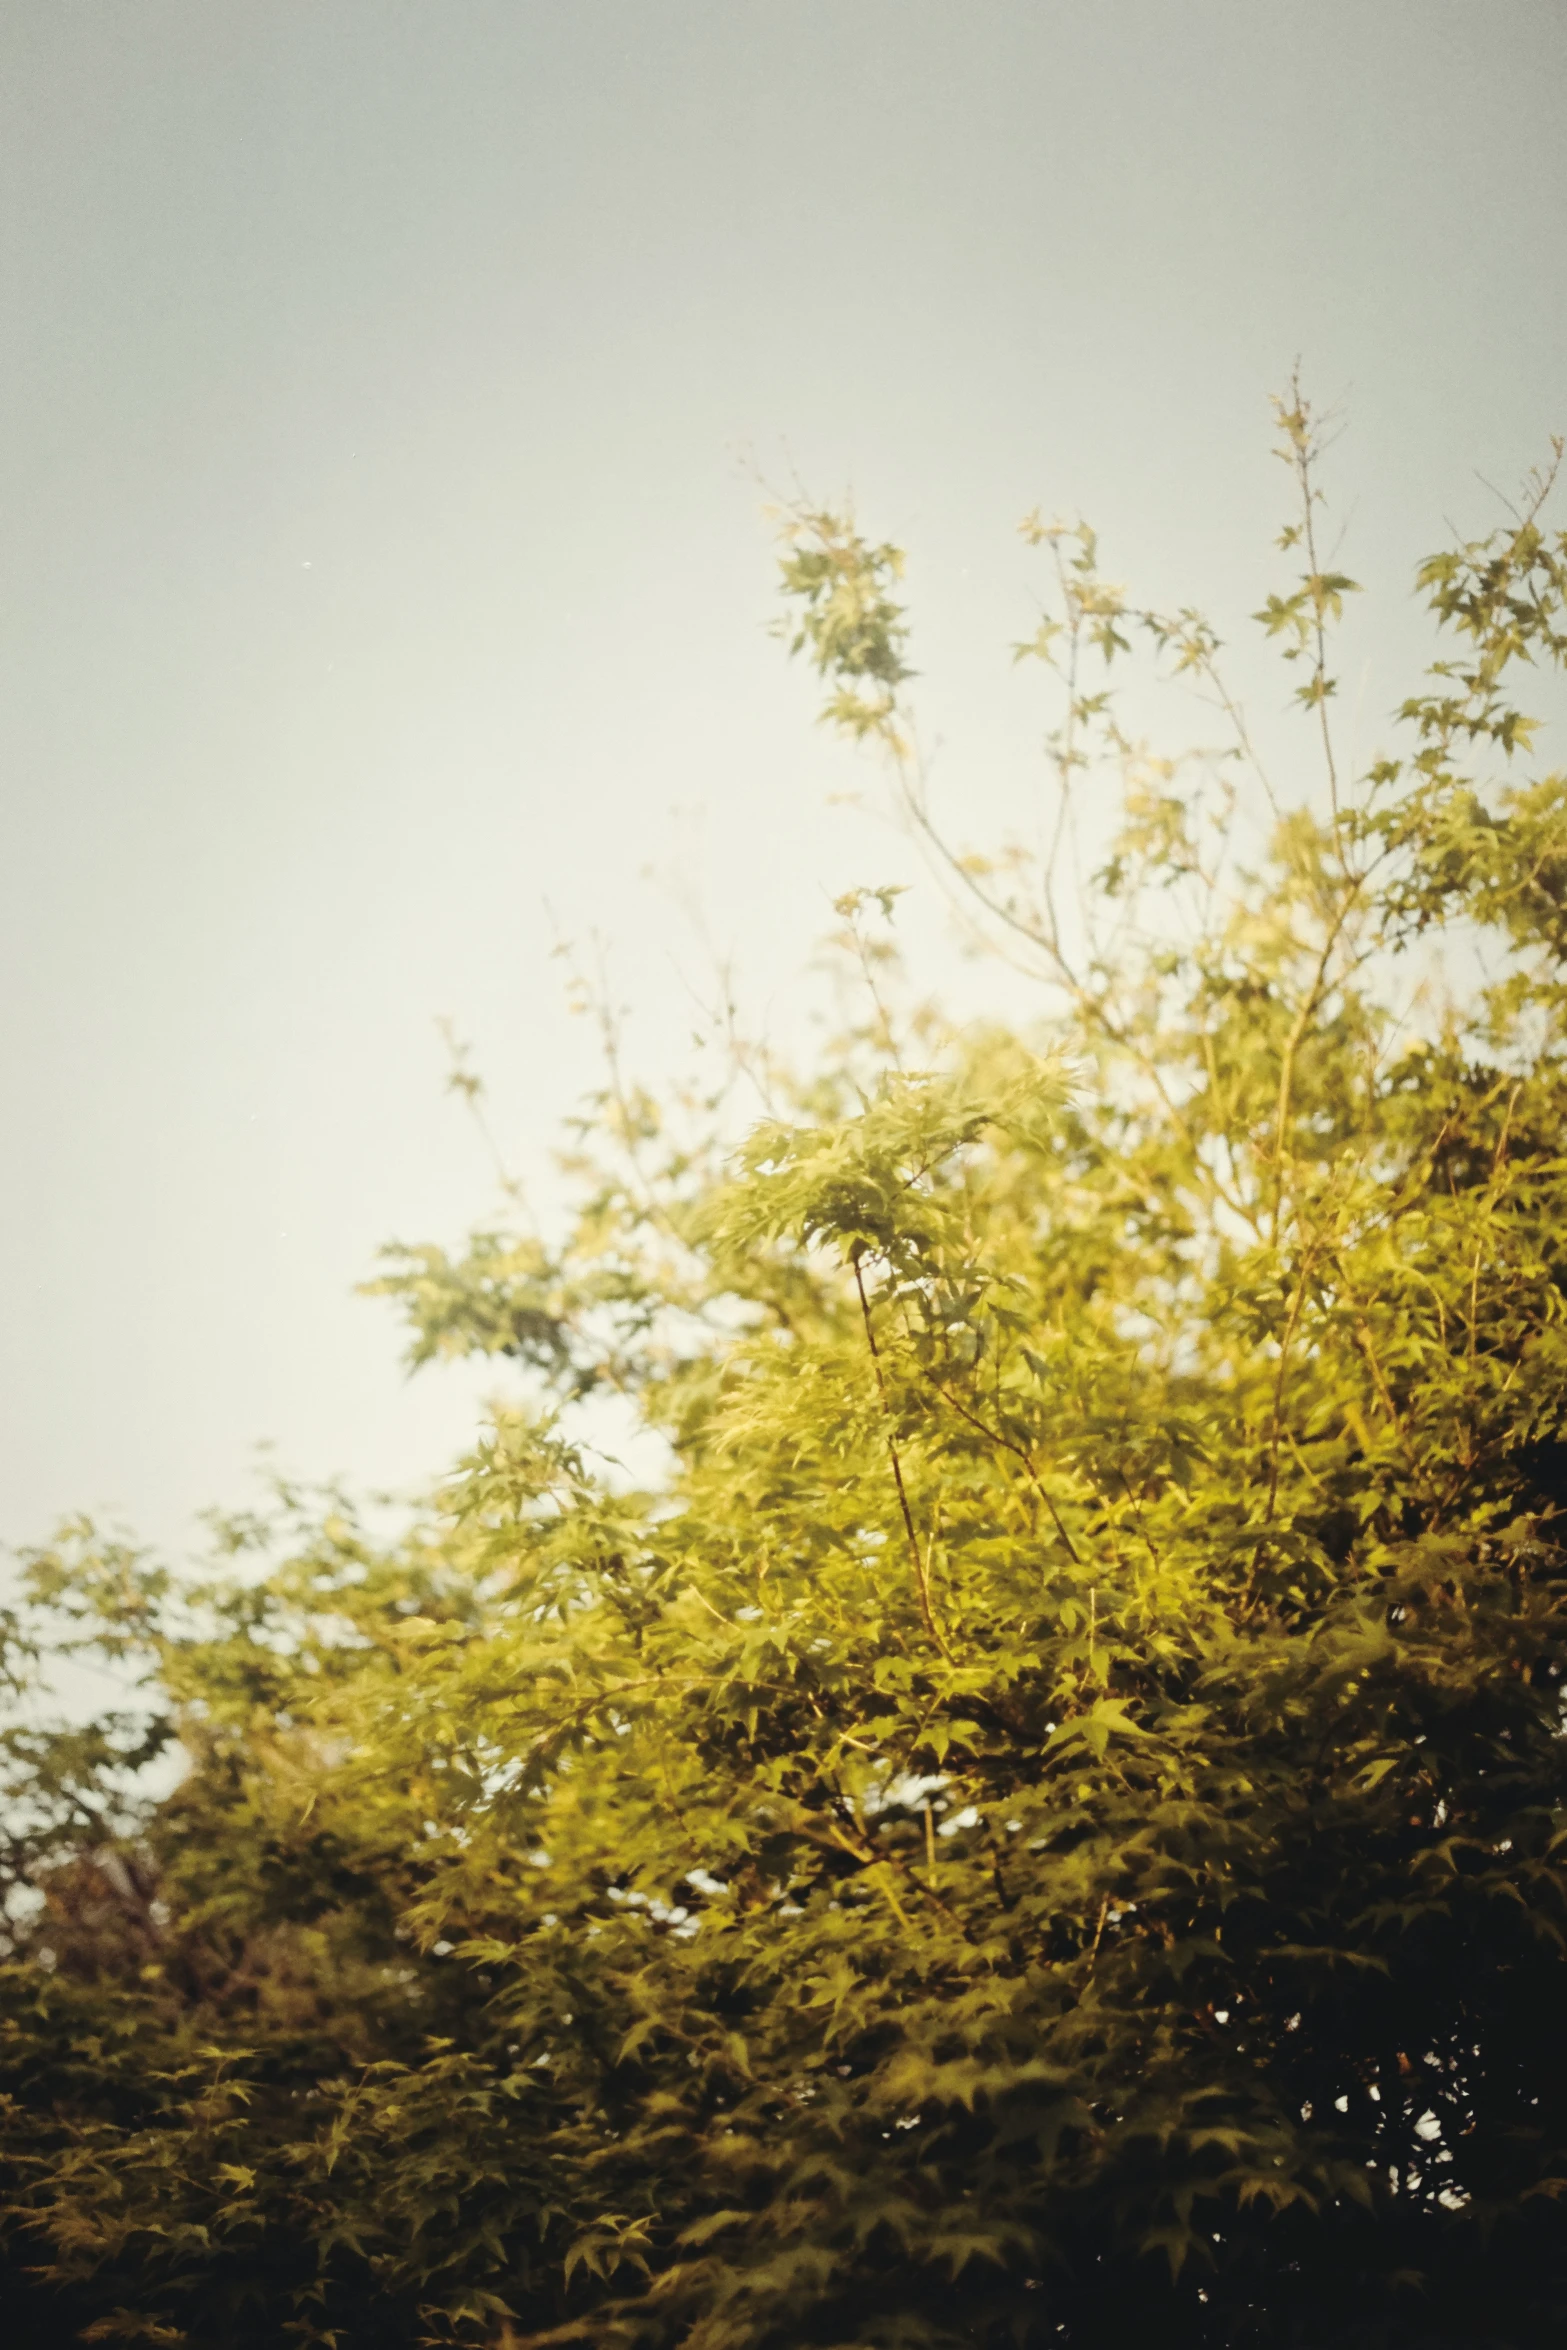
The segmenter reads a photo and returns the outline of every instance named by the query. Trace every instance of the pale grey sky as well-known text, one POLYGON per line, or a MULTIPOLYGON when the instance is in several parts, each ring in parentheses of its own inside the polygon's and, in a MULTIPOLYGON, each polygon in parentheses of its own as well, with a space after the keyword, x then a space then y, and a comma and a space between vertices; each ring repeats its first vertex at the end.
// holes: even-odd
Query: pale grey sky
POLYGON ((174 1540, 203 1501, 242 1499, 256 1439, 298 1471, 414 1484, 464 1441, 480 1381, 403 1382, 390 1317, 348 1294, 384 1237, 456 1236, 489 1202, 488 1173, 442 1084, 436 1014, 473 1036, 516 1158, 533 1167, 591 1072, 586 1035, 564 1015, 545 899, 567 933, 606 932, 649 1068, 671 1067, 690 1023, 676 967, 691 941, 645 868, 683 864, 759 1000, 786 997, 835 888, 897 877, 909 859, 873 819, 827 805, 852 779, 768 637, 770 556, 741 452, 831 490, 852 480, 866 522, 910 545, 935 717, 955 747, 952 790, 979 805, 1027 732, 1005 650, 1027 621, 1027 567, 1012 526, 1028 506, 1083 507, 1102 525, 1110 568, 1155 594, 1242 612, 1259 599, 1279 508, 1265 404, 1296 356, 1351 426, 1336 463, 1352 568, 1394 599, 1370 652, 1403 654, 1410 566, 1452 520, 1475 528, 1567 419, 1567 10, 1560 0, 1318 0, 1305 8, 1257 0, 717 0, 12 0, 0 15, 4 626, 0 1240, 0 1537, 25 1541, 85 1505, 174 1540))

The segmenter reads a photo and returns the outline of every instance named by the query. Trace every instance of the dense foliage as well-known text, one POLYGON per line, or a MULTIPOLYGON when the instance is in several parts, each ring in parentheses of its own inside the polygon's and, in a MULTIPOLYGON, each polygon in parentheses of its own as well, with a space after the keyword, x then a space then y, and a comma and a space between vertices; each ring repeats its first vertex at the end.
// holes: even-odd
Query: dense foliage
POLYGON ((578 1152, 582 1210, 558 1244, 518 1226, 390 1259, 419 1358, 475 1349, 514 1359, 528 1382, 415 1528, 381 1543, 333 1496, 218 1528, 228 1561, 191 1586, 82 1526, 28 1562, 26 1604, 8 1625, 11 1947, 0 1990, 10 2339, 395 2345, 583 2340, 613 2350, 798 2350, 799 2345, 1541 2345, 1567 2327, 1567 1737, 1567 1164, 1567 777, 1538 769, 1514 680, 1563 664, 1567 541, 1524 512, 1422 568, 1444 656, 1402 712, 1399 753, 1346 773, 1332 731, 1331 631, 1353 583, 1319 561, 1313 420, 1297 398, 1280 409, 1299 577, 1258 616, 1295 666, 1308 760, 1293 796, 1260 774, 1205 622, 1139 610, 1103 578, 1086 528, 1027 525, 1055 579, 1047 617, 1024 647, 1060 688, 1044 859, 948 847, 917 750, 896 553, 827 510, 783 515, 789 642, 823 678, 829 718, 885 757, 912 824, 977 926, 1041 980, 1037 1030, 951 1030, 901 1011, 882 892, 843 901, 870 1008, 839 1051, 797 1083, 735 1045, 772 1107, 740 1145, 610 1078, 578 1152), (1215 701, 1233 732, 1225 754, 1168 760, 1127 738, 1110 687, 1142 655, 1215 701), (75 1644, 132 1683, 120 1715, 61 1729, 25 1694, 39 1658, 75 1644), (667 1466, 638 1491, 588 1446, 628 1413, 667 1466))

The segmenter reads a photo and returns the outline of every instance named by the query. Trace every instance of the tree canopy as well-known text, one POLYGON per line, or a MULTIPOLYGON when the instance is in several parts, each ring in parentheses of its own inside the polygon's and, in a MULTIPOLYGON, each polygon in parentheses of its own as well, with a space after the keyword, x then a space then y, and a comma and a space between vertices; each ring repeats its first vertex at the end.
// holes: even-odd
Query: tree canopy
POLYGON ((1209 622, 1142 608, 1105 578, 1089 528, 1030 519, 1049 598, 1018 659, 1042 665, 1057 697, 1038 854, 951 838, 921 756, 898 549, 805 502, 779 515, 786 643, 820 678, 825 718, 875 755, 966 921, 1040 983, 1032 1025, 953 1025, 900 992, 887 890, 840 902, 866 1006, 816 1065, 789 1071, 735 1041, 767 1112, 742 1135, 717 1097, 659 1100, 610 1069, 571 1150, 579 1210, 555 1235, 499 1219, 462 1247, 394 1250, 377 1285, 406 1310, 414 1361, 474 1351, 512 1360, 519 1387, 415 1523, 382 1540, 343 1497, 280 1489, 270 1510, 216 1522, 212 1570, 186 1579, 83 1523, 32 1555, 6 1628, 9 1924, 0 1995, 5 2290, 20 2342, 362 2345, 588 2343, 609 2350, 946 2350, 957 2345, 1539 2345, 1567 2326, 1567 1724, 1567 1161, 1567 776, 1542 764, 1520 694, 1567 655, 1567 536, 1546 527, 1546 476, 1496 530, 1421 566, 1438 657, 1399 711, 1394 749, 1357 773, 1334 734, 1333 631, 1354 583, 1321 556, 1318 426, 1297 393, 1278 408, 1295 508, 1279 545, 1290 577, 1256 617, 1290 664, 1302 725, 1291 780, 1261 770, 1209 622), (1220 749, 1172 755, 1128 731, 1117 683, 1137 662, 1199 689, 1228 732, 1220 749), (73 1650, 113 1663, 129 1693, 101 1720, 51 1722, 37 1676, 73 1650), (663 1466, 639 1485, 592 1449, 609 1396, 663 1466))

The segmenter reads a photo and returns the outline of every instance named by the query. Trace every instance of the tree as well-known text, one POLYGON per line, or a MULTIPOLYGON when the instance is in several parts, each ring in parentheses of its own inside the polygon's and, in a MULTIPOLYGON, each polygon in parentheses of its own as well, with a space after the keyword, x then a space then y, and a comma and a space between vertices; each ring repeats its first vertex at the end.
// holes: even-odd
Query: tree
POLYGON ((1403 753, 1346 773, 1332 731, 1331 633, 1353 583, 1320 561, 1317 426, 1297 393, 1278 412, 1298 510, 1281 543, 1302 570, 1258 617, 1292 663, 1316 764, 1290 799, 1259 773, 1209 625, 1137 608, 1103 579, 1086 526, 1026 525, 1055 571, 1052 611, 1025 646, 1060 686, 1052 852, 971 857, 942 830, 917 747, 896 549, 807 504, 781 515, 788 640, 823 679, 827 718, 885 755, 909 818, 977 923, 1042 982, 1037 1031, 956 1030, 897 1010, 882 892, 842 901, 870 1008, 826 1064, 790 1081, 737 1149, 610 1075, 578 1158, 582 1209, 560 1244, 506 1230, 393 1254, 381 1284, 410 1314, 415 1360, 474 1349, 514 1359, 530 1382, 404 1539, 378 1547, 336 1496, 219 1530, 263 1563, 189 1589, 85 1528, 36 1556, 9 1650, 86 1640, 145 1673, 144 1707, 78 1732, 12 1728, 14 1917, 3 1991, 11 2279, 37 2339, 370 2344, 551 2341, 754 2350, 809 2344, 1538 2345, 1567 2322, 1567 2047, 1560 2030, 1567 1900, 1563 971, 1567 931, 1567 777, 1537 770, 1514 679, 1566 653, 1567 539, 1544 528, 1545 476, 1502 528, 1421 568, 1445 651, 1402 713, 1403 753), (1127 738, 1110 688, 1139 649, 1216 700, 1234 733, 1226 756, 1171 761, 1127 738), (663 1442, 668 1469, 644 1491, 594 1464, 579 1415, 609 1393, 663 1442), (1109 778, 1118 810, 1083 905, 1061 886, 1079 802, 1086 850, 1109 778), (189 1766, 171 1794, 137 1797, 138 1773, 171 1740, 189 1766))

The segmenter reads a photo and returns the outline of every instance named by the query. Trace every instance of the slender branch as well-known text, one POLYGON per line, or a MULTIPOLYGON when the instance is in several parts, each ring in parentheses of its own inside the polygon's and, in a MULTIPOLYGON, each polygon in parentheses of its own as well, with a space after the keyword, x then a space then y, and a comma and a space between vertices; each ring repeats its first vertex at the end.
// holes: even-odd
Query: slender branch
POLYGON ((986 889, 937 828, 910 775, 907 755, 900 750, 893 755, 903 801, 920 837, 947 874, 994 920, 1043 955, 1049 967, 1044 973, 998 947, 1004 958, 1028 977, 1051 979, 1064 989, 1084 1022, 1110 1045, 1130 1055, 1153 1088, 1165 1113, 1175 1122, 1191 1154, 1193 1165, 1223 1205, 1253 1230, 1259 1230, 1258 1218, 1238 1192, 1231 1192, 1201 1153, 1189 1120, 1168 1086, 1158 1062, 1113 1016, 1101 995, 1095 994, 1074 969, 1057 940, 986 889))
POLYGON ((1312 1252, 1310 1248, 1298 1271, 1295 1291, 1281 1344, 1272 1403, 1268 1489, 1265 1518, 1270 1523, 1275 1515, 1279 1470, 1283 1397, 1290 1353, 1304 1304, 1312 1252))
POLYGON ((1349 890, 1329 927, 1317 961, 1312 981, 1287 1038, 1281 1064, 1278 1094, 1275 1107, 1273 1158, 1273 1239, 1277 1243, 1284 1177, 1284 1131, 1289 1116, 1297 1058, 1310 1024, 1326 993, 1331 958, 1362 886, 1362 876, 1352 876, 1349 890))
POLYGON ((1089 1970, 1092 1974, 1109 1908, 1110 1896, 1107 1892, 1101 1901, 1089 1957, 1089 1970))
MULTIPOLYGON (((1300 484, 1303 512, 1303 530, 1312 586, 1315 647, 1313 678, 1336 839, 1341 821, 1338 774, 1327 707, 1326 637, 1315 534, 1314 511, 1317 495, 1310 482, 1314 440, 1304 437, 1294 442, 1296 474, 1300 484)), ((1292 388, 1297 416, 1302 410, 1298 378, 1292 388)), ((1304 434, 1311 434, 1310 424, 1304 426, 1304 434)))
POLYGON ((1004 1447, 1022 1462, 1030 1482, 1044 1504, 1063 1543, 1074 1563, 1081 1564, 1080 1556, 1061 1518, 1054 1500, 1040 1479, 1027 1449, 987 1423, 971 1411, 938 1380, 932 1376, 931 1384, 956 1412, 987 1439, 1004 1447))
POLYGON ((893 1429, 886 1382, 862 1273, 860 1252, 856 1250, 851 1261, 886 1430, 887 1448, 913 1567, 920 1610, 927 1632, 944 1657, 950 1661, 950 1652, 933 1613, 927 1564, 922 1557, 903 1474, 901 1460, 893 1429))

